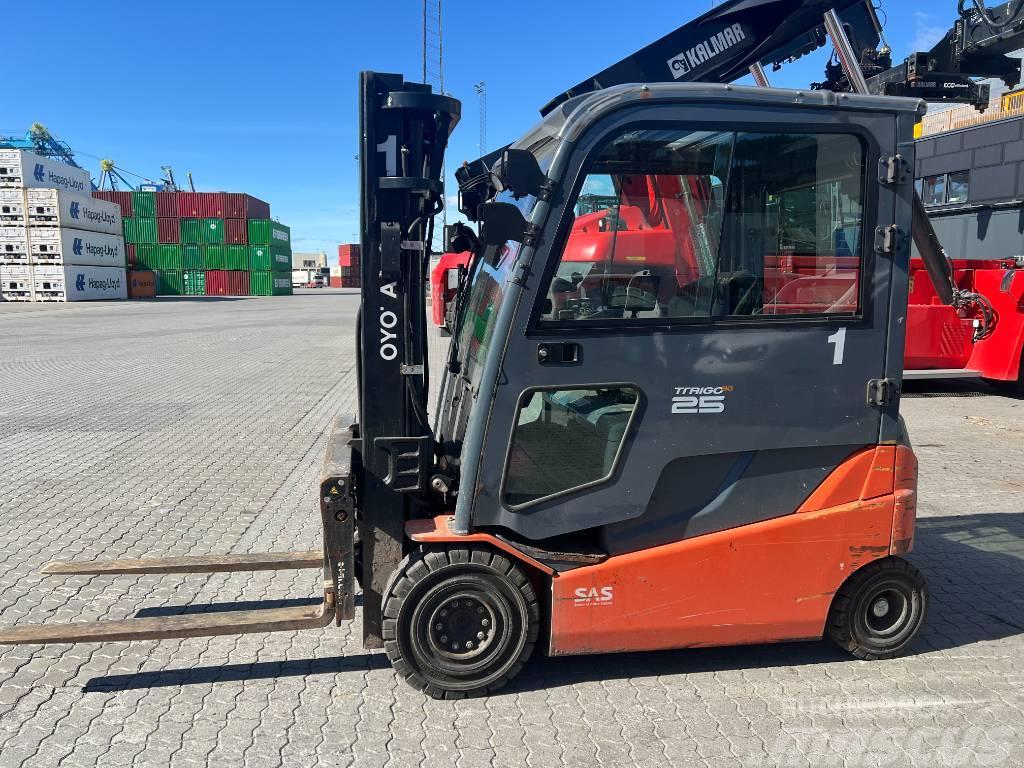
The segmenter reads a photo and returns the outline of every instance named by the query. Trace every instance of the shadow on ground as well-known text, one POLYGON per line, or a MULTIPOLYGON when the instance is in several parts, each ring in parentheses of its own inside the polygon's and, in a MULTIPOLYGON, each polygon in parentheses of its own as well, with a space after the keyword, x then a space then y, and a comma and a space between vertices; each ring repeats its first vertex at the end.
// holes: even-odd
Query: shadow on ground
MULTIPOLYGON (((918 520, 916 548, 911 558, 924 572, 930 585, 931 602, 927 623, 911 653, 936 652, 1024 633, 1024 512, 923 518, 918 520)), ((598 664, 593 657, 548 658, 538 653, 511 685, 501 693, 507 694, 606 679, 637 678, 737 669, 799 666, 853 660, 851 656, 825 641, 725 648, 712 648, 605 655, 598 664)), ((96 678, 86 682, 85 691, 111 691, 198 684, 243 679, 336 674, 385 668, 389 663, 383 653, 361 653, 352 656, 173 669, 96 678)), ((248 607, 274 607, 290 600, 244 605, 248 607)), ((180 605, 173 612, 184 613, 202 609, 180 605)), ((149 610, 138 615, 170 615, 149 610)))

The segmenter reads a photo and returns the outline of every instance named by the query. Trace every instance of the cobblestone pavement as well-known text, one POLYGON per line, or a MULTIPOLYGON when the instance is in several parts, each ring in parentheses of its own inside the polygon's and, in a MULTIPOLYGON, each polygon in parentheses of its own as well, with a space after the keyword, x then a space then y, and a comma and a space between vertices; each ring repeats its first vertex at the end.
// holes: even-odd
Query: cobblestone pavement
MULTIPOLYGON (((320 631, 177 641, 0 648, 0 766, 248 766, 430 765, 487 766, 1015 765, 1024 765, 1024 481, 1019 470, 1024 438, 1024 403, 956 386, 917 392, 904 406, 922 464, 920 539, 913 558, 930 578, 934 602, 927 628, 911 656, 891 662, 859 662, 822 643, 533 661, 510 689, 487 700, 436 703, 398 682, 382 655, 361 650, 358 624, 320 631)), ((323 290, 287 299, 183 300, 95 305, 0 306, 0 615, 2 623, 181 614, 189 604, 216 601, 237 607, 301 604, 316 595, 316 574, 301 572, 172 577, 41 577, 37 570, 50 559, 307 549, 319 545, 314 490, 325 429, 335 412, 352 409, 355 390, 352 329, 357 297, 323 290)))

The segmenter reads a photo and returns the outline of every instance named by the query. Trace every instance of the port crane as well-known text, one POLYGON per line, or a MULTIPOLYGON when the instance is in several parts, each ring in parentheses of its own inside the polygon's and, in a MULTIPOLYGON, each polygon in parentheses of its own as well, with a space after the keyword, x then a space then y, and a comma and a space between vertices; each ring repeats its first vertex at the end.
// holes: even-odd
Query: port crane
MULTIPOLYGON (((317 494, 323 527, 322 551, 50 564, 47 574, 130 574, 321 568, 325 582, 320 606, 8 628, 0 643, 56 643, 187 637, 314 628, 354 618, 356 582, 361 585, 363 644, 384 650, 398 673, 429 696, 453 698, 486 694, 509 682, 539 644, 551 656, 830 637, 860 659, 888 658, 907 649, 924 621, 929 597, 925 579, 909 561, 916 513, 917 462, 899 412, 909 259, 908 231, 918 225, 910 163, 920 100, 858 93, 737 87, 724 83, 754 67, 782 63, 825 43, 828 15, 849 40, 872 41, 878 32, 871 5, 851 0, 732 0, 549 102, 541 122, 517 142, 459 169, 460 208, 479 228, 457 227, 452 239, 474 253, 442 382, 431 388, 423 298, 434 218, 444 206, 443 151, 461 115, 460 102, 395 74, 364 72, 360 78, 362 308, 358 324, 358 414, 339 417, 331 432, 317 494), (575 205, 592 175, 605 180, 626 203, 613 224, 576 216, 575 205), (584 275, 562 255, 585 242, 623 248, 617 267, 584 275), (438 395, 437 419, 427 419, 427 395, 438 395), (659 233, 658 250, 635 236, 659 233)), ((878 87, 924 93, 946 75, 953 84, 996 63, 960 55, 933 70, 871 75, 878 87)), ((955 299, 941 250, 925 233, 922 253, 945 300, 955 299)), ((990 8, 961 6, 961 29, 998 25, 1016 6, 990 8)), ((979 98, 980 86, 963 82, 961 99, 979 98)), ((845 61, 852 92, 863 90, 845 61)))
POLYGON ((80 167, 76 161, 71 147, 65 142, 55 138, 43 124, 35 121, 23 137, 13 136, 6 137, 0 136, 0 148, 24 149, 38 155, 55 159, 75 167, 80 167))

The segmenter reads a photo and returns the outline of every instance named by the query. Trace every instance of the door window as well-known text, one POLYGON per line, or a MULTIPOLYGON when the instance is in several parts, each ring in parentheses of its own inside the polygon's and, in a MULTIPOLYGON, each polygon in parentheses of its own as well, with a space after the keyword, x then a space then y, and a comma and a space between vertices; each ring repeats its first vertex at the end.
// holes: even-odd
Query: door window
POLYGON ((610 142, 591 165, 575 206, 571 230, 550 283, 541 316, 542 322, 614 323, 663 318, 718 318, 790 315, 854 315, 859 314, 865 153, 859 138, 845 134, 755 133, 642 130, 630 132, 610 142))
POLYGON ((638 391, 633 387, 617 386, 551 390, 535 390, 526 392, 521 399, 511 443, 503 491, 503 503, 513 508, 602 482, 611 476, 638 402, 638 391))

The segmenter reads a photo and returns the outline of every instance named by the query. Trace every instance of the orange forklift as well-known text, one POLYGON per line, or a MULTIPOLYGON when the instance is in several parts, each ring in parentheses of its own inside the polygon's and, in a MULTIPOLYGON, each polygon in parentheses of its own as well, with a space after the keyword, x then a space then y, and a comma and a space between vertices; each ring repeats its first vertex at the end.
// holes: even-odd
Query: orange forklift
MULTIPOLYGON (((830 638, 861 659, 885 659, 906 650, 924 622, 929 596, 923 576, 905 558, 915 539, 917 464, 899 411, 912 225, 939 297, 957 302, 944 255, 916 210, 913 182, 913 127, 924 112, 913 85, 921 71, 880 67, 866 86, 851 79, 818 90, 796 91, 714 84, 802 54, 840 31, 848 54, 851 39, 861 41, 860 65, 880 62, 879 29, 871 3, 803 0, 732 0, 548 104, 543 119, 520 140, 458 170, 460 209, 478 227, 457 226, 449 237, 451 250, 473 253, 458 303, 443 380, 430 386, 425 299, 433 222, 445 199, 441 177, 446 143, 460 116, 460 102, 396 75, 367 72, 360 77, 362 304, 358 325, 359 413, 335 421, 318 491, 325 546, 314 552, 50 564, 49 574, 172 573, 322 567, 325 599, 317 606, 10 628, 0 633, 0 643, 65 643, 201 636, 314 628, 354 618, 358 582, 364 645, 383 649, 399 674, 430 696, 452 698, 492 693, 514 676, 538 645, 551 656, 830 638), (612 200, 600 216, 582 221, 577 204, 590 195, 612 200), (427 416, 428 392, 437 397, 436 418, 427 416), (594 258, 565 257, 593 247, 594 258)), ((930 79, 964 84, 959 100, 978 99, 980 87, 953 66, 930 79)))

